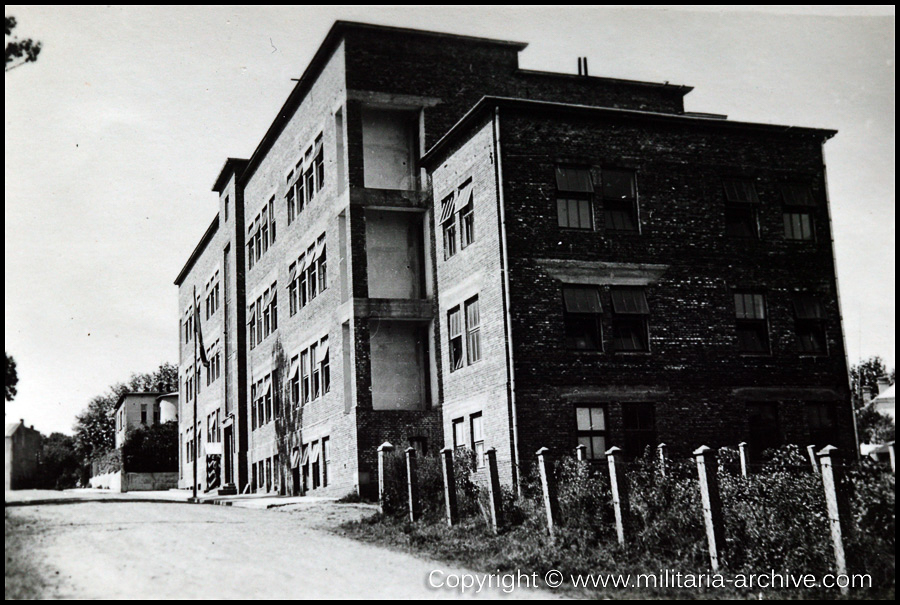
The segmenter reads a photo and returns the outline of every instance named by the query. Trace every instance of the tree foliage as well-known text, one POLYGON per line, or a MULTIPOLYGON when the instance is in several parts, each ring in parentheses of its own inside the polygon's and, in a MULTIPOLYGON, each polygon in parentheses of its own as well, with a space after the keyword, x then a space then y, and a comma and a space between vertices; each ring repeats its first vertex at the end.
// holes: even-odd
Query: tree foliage
POLYGON ((5 373, 6 377, 5 388, 5 397, 6 401, 12 401, 15 397, 17 393, 18 376, 14 358, 7 353, 6 352, 5 367, 5 373))
POLYGON ((38 473, 37 487, 45 489, 63 489, 75 487, 80 476, 80 464, 75 449, 75 441, 73 437, 57 432, 43 439, 40 462, 38 473))
POLYGON ((36 42, 31 39, 20 39, 13 35, 13 31, 17 24, 15 17, 9 16, 5 16, 5 34, 6 38, 5 63, 5 71, 8 72, 27 63, 36 61, 42 46, 40 41, 36 42))
POLYGON ((178 470, 178 431, 177 422, 171 421, 165 423, 139 427, 128 435, 122 448, 123 466, 126 472, 173 472, 178 470))
POLYGON ((153 373, 132 374, 128 382, 113 384, 106 394, 94 397, 83 412, 77 416, 74 429, 76 451, 83 461, 88 461, 115 447, 115 421, 114 416, 115 406, 120 396, 128 392, 171 392, 178 389, 178 370, 174 364, 164 363, 153 373))
POLYGON ((886 379, 890 384, 894 384, 895 370, 888 371, 881 357, 873 356, 851 367, 850 374, 854 409, 856 410, 858 432, 860 441, 864 443, 885 443, 894 440, 895 430, 895 423, 891 418, 877 411, 870 401, 879 394, 878 379, 886 379))
POLYGON ((894 370, 888 372, 882 359, 877 356, 873 356, 851 367, 850 372, 851 387, 853 395, 854 409, 859 410, 872 398, 878 394, 878 379, 887 379, 890 384, 894 384, 894 370))

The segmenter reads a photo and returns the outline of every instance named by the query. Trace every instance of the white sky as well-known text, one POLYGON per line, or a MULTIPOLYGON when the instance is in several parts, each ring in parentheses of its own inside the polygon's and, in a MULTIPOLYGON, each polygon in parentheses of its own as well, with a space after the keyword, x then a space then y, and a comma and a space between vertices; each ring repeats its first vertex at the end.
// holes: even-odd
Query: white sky
POLYGON ((336 18, 530 42, 519 61, 524 68, 576 73, 576 56, 588 56, 591 75, 692 85, 685 109, 728 114, 731 119, 837 129, 840 133, 825 145, 839 281, 850 361, 877 354, 894 366, 894 6, 785 6, 596 8, 586 7, 102 7, 6 5, 6 14, 17 17, 16 35, 42 41, 40 59, 5 75, 5 328, 5 349, 16 358, 20 380, 16 401, 6 404, 7 421, 22 417, 42 431, 70 431, 76 414, 111 384, 177 359, 178 313, 174 279, 217 210, 217 197, 210 189, 227 155, 248 158, 336 18))

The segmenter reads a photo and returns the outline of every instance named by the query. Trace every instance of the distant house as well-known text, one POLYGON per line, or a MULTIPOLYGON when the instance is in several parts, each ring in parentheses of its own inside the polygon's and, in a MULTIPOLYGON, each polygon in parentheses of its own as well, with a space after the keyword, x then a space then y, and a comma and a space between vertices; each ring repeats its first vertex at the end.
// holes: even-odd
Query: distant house
POLYGON ((20 489, 27 489, 33 486, 37 473, 41 448, 41 433, 32 427, 26 427, 23 420, 6 425, 5 440, 5 490, 20 489))
MULTIPOLYGON (((132 472, 136 467, 147 466, 139 461, 125 462, 121 451, 127 440, 129 435, 139 428, 178 420, 178 393, 142 392, 125 392, 119 398, 114 409, 115 425, 115 442, 116 452, 111 452, 104 456, 105 460, 95 460, 90 483, 91 487, 102 488, 120 492, 168 489, 177 485, 177 474, 173 466, 172 470, 154 468, 149 471, 132 472)), ((154 465, 151 459, 149 465, 154 465)))
POLYGON ((170 421, 177 421, 177 407, 178 393, 165 394, 157 392, 148 392, 142 393, 128 392, 121 395, 115 407, 116 430, 115 437, 115 448, 121 449, 129 433, 139 427, 144 426, 149 426, 170 421))
POLYGON ((878 383, 879 392, 877 396, 873 398, 871 402, 875 410, 889 417, 895 421, 895 386, 882 379, 878 383))

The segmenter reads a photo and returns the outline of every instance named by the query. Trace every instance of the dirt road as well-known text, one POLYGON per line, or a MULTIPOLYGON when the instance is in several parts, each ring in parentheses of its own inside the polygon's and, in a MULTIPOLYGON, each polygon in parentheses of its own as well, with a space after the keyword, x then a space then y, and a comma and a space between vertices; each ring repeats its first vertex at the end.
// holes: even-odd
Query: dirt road
MULTIPOLYGON (((158 599, 229 598, 459 598, 460 591, 429 586, 453 576, 470 572, 361 543, 329 533, 323 528, 371 513, 371 509, 344 505, 316 504, 281 510, 256 510, 178 503, 116 502, 87 502, 83 503, 7 508, 7 514, 25 531, 30 561, 39 569, 47 584, 41 596, 48 598, 158 599)), ((555 594, 521 588, 510 595, 485 588, 480 597, 553 598, 555 594)))

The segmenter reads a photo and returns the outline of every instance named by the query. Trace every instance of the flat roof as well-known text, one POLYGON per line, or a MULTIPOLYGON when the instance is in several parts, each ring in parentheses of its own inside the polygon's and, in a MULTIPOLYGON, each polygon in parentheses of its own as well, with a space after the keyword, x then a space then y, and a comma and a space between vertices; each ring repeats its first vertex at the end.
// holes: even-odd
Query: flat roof
POLYGON ((114 411, 118 410, 121 406, 125 398, 131 396, 145 396, 149 397, 151 396, 155 398, 163 394, 159 392, 130 392, 130 391, 121 394, 118 399, 114 408, 114 411))
POLYGON ((420 165, 427 167, 434 163, 454 140, 474 121, 483 113, 496 107, 503 108, 543 110, 550 114, 605 115, 672 123, 702 124, 714 127, 773 132, 784 132, 791 131, 817 135, 826 140, 837 134, 835 130, 725 120, 715 114, 698 114, 685 113, 679 114, 614 108, 496 96, 484 96, 439 140, 426 153, 420 160, 420 165))

